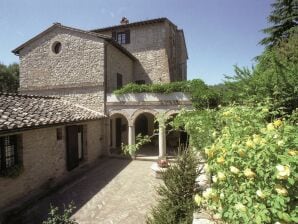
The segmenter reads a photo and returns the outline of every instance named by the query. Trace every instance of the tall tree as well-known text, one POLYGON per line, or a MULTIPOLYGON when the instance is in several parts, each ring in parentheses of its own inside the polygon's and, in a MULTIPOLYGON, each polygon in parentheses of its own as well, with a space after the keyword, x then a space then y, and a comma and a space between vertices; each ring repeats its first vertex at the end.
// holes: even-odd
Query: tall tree
POLYGON ((273 9, 271 13, 268 18, 268 22, 272 23, 274 25, 263 30, 263 32, 269 35, 262 40, 261 39, 260 44, 264 45, 270 48, 271 47, 277 45, 280 41, 288 38, 290 34, 293 27, 297 26, 298 22, 298 0, 276 0, 276 2, 272 4, 273 9))
POLYGON ((19 65, 15 63, 7 66, 3 64, 0 63, 0 92, 17 92, 17 90, 19 86, 19 65))

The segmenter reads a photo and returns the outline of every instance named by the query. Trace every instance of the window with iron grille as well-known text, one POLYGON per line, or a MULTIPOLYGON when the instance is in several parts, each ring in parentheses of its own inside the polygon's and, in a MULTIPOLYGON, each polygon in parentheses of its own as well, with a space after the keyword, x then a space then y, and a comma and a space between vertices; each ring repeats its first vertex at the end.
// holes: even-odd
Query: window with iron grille
POLYGON ((11 136, 6 136, 0 137, 0 171, 4 171, 18 164, 18 152, 17 147, 18 149, 17 142, 17 135, 9 135, 11 136))

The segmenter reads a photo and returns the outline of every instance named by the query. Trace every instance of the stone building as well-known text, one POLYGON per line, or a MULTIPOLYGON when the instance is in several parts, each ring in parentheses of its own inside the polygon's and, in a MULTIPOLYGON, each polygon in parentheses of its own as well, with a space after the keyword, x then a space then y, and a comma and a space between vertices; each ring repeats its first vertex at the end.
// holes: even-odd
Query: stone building
POLYGON ((70 171, 77 167, 92 163, 97 158, 104 153, 105 150, 103 142, 104 138, 104 114, 73 104, 55 97, 12 94, 0 94, 0 224, 2 213, 10 209, 11 206, 18 205, 21 198, 28 198, 55 185, 64 179, 70 171), (9 176, 16 176, 12 178, 9 176))
MULTIPOLYGON (((1 95, 0 110, 0 122, 1 172, 5 169, 6 157, 16 151, 15 161, 23 165, 24 173, 15 179, 7 179, 0 177, 0 209, 33 190, 54 179, 60 180, 67 176, 68 172, 83 163, 90 163, 99 156, 111 154, 112 149, 120 147, 122 143, 127 144, 135 144, 135 135, 139 133, 152 135, 155 128, 159 130, 155 139, 156 153, 160 156, 165 156, 167 146, 171 141, 170 137, 166 135, 165 127, 157 127, 154 123, 157 114, 162 113, 169 117, 178 113, 181 107, 191 108, 191 104, 188 96, 183 93, 159 94, 146 93, 138 94, 126 94, 122 96, 113 95, 113 91, 129 83, 145 84, 154 83, 166 83, 176 81, 187 80, 187 51, 183 31, 166 18, 153 19, 139 22, 129 23, 127 19, 123 18, 120 25, 87 31, 66 26, 56 23, 12 51, 20 58, 20 82, 19 95, 1 95), (19 151, 14 150, 16 144, 19 151)), ((176 135, 171 139, 177 139, 176 135)))

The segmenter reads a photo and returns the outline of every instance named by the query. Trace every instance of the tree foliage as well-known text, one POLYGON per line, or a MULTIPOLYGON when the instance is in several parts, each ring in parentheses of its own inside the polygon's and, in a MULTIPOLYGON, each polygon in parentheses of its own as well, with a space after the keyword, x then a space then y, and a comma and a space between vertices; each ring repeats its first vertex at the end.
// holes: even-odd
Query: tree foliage
POLYGON ((276 0, 276 2, 272 4, 273 9, 271 13, 268 18, 268 22, 274 24, 270 27, 263 29, 263 33, 268 34, 268 36, 261 40, 260 43, 267 46, 272 47, 270 46, 275 46, 281 41, 288 39, 289 36, 292 28, 297 27, 298 21, 298 1, 296 0, 276 0))
POLYGON ((159 186, 157 190, 159 196, 159 200, 157 206, 152 209, 151 214, 148 218, 147 221, 148 224, 192 224, 192 215, 195 208, 195 204, 193 199, 193 195, 198 192, 195 187, 195 180, 198 174, 197 168, 198 164, 198 161, 193 151, 189 149, 184 151, 178 156, 176 164, 171 165, 163 174, 163 178, 164 184, 159 186))
POLYGON ((0 63, 0 92, 17 92, 18 86, 19 88, 19 68, 18 64, 14 63, 7 66, 3 64, 0 63))
POLYGON ((226 91, 225 95, 226 97, 226 101, 235 102, 243 104, 248 101, 263 101, 269 98, 275 105, 275 109, 283 107, 289 112, 298 107, 298 29, 297 27, 292 30, 288 39, 282 41, 277 45, 269 49, 266 49, 262 55, 258 57, 256 66, 251 69, 242 68, 235 66, 235 76, 227 76, 225 83, 226 91))

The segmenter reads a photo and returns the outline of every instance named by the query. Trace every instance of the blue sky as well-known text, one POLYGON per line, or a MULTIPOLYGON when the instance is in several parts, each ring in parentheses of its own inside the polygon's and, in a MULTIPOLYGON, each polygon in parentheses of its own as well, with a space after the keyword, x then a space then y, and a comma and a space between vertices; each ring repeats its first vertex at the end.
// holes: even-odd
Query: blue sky
POLYGON ((188 79, 200 78, 208 84, 214 84, 222 82, 224 74, 233 74, 233 65, 246 66, 250 67, 254 63, 253 58, 261 53, 264 48, 257 43, 265 36, 260 30, 268 26, 266 19, 271 10, 270 5, 274 0, 103 0, 5 0, 0 0, 0 62, 6 64, 18 62, 18 58, 12 54, 11 50, 34 36, 55 22, 59 22, 65 25, 88 30, 118 24, 122 16, 126 16, 131 22, 161 17, 167 17, 180 28, 184 29, 189 56, 188 65, 188 79))

